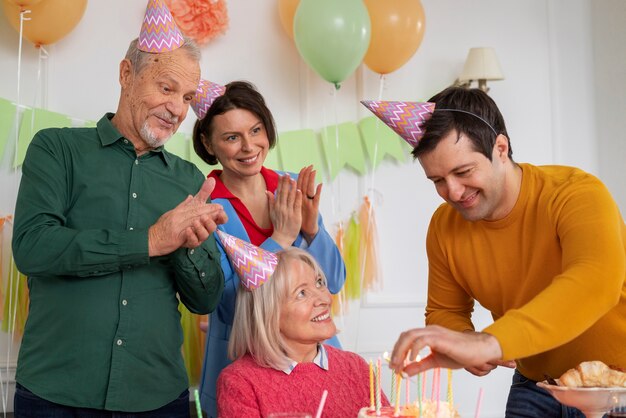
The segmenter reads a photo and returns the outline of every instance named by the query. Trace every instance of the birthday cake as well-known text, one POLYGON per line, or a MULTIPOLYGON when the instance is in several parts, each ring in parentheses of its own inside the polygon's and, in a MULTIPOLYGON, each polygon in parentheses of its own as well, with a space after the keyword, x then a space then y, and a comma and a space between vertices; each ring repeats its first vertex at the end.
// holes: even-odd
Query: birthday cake
POLYGON ((421 407, 421 415, 419 405, 413 405, 401 406, 399 409, 399 414, 395 416, 395 407, 380 407, 380 415, 374 410, 369 407, 362 408, 359 413, 357 418, 380 417, 411 417, 434 418, 461 418, 454 406, 450 406, 447 402, 442 401, 438 402, 429 400, 423 400, 421 407))

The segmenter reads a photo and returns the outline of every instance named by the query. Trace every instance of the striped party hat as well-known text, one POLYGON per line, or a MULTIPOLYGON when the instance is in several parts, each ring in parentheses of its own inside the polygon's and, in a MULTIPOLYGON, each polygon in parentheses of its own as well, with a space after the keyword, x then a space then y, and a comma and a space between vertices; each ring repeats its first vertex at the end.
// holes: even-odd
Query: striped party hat
POLYGON ((278 260, 275 254, 224 232, 218 229, 216 232, 229 259, 233 267, 246 289, 251 291, 259 287, 269 280, 276 267, 278 260))
POLYGON ((191 102, 191 106, 199 119, 203 119, 211 105, 219 96, 223 95, 225 91, 225 87, 216 83, 207 80, 201 79, 194 97, 191 102))
POLYGON ((360 102, 413 147, 416 147, 424 134, 423 125, 428 119, 430 119, 435 108, 435 103, 427 102, 386 101, 377 101, 368 100, 360 102))
POLYGON ((149 0, 140 33, 138 46, 141 51, 152 53, 161 53, 175 50, 184 44, 184 40, 183 35, 174 21, 170 11, 162 0, 149 0))

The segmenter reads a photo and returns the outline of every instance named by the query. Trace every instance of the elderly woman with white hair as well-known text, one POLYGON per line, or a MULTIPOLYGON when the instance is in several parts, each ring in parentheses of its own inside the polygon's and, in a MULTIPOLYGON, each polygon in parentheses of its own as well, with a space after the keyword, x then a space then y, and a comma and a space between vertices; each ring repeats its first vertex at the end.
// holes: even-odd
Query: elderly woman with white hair
MULTIPOLYGON (((238 289, 235 316, 229 344, 229 356, 235 361, 223 370, 219 377, 217 386, 218 414, 221 418, 238 417, 264 417, 277 412, 307 412, 313 416, 318 406, 324 390, 328 390, 324 411, 324 417, 356 417, 360 408, 370 404, 369 371, 367 363, 357 354, 337 349, 322 343, 336 334, 336 327, 331 317, 331 295, 326 285, 326 279, 316 260, 305 251, 292 247, 276 253, 277 263, 271 278, 257 288, 250 290, 243 286, 238 289)), ((388 405, 388 400, 383 396, 383 405, 388 405)))

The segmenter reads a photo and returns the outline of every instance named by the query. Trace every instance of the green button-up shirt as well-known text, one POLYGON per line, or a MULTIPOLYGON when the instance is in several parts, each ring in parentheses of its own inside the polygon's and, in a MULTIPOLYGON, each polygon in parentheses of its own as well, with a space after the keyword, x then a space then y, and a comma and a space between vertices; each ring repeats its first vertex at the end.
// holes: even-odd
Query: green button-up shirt
POLYGON ((223 277, 219 262, 220 258, 213 236, 195 250, 180 249, 167 256, 150 258, 148 254, 148 229, 163 214, 200 189, 205 178, 196 167, 161 148, 137 157, 131 142, 123 137, 110 122, 112 114, 107 114, 92 128, 45 129, 36 134, 27 152, 16 206, 13 245, 14 256, 19 270, 29 277, 30 308, 18 360, 16 380, 37 395, 52 402, 72 406, 131 412, 156 409, 175 399, 189 386, 180 349, 183 341, 177 295, 192 313, 207 313, 213 310, 221 297, 223 277))

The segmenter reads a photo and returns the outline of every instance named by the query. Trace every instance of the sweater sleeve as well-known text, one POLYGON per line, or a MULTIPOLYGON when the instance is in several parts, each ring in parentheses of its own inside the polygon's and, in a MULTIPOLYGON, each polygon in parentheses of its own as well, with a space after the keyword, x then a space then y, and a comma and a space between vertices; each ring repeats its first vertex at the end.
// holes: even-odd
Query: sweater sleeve
POLYGON ((256 398, 254 389, 247 379, 235 372, 231 369, 227 368, 220 373, 217 383, 217 410, 219 418, 238 418, 242 417, 251 418, 261 418, 260 408, 256 398))
POLYGON ((554 277, 550 284, 526 304, 518 309, 512 309, 485 330, 496 337, 501 344, 504 359, 517 359, 543 352, 567 343, 583 333, 618 303, 626 271, 624 252, 624 222, 615 203, 604 185, 592 176, 581 179, 577 179, 557 192, 548 206, 562 250, 562 272, 554 277))

